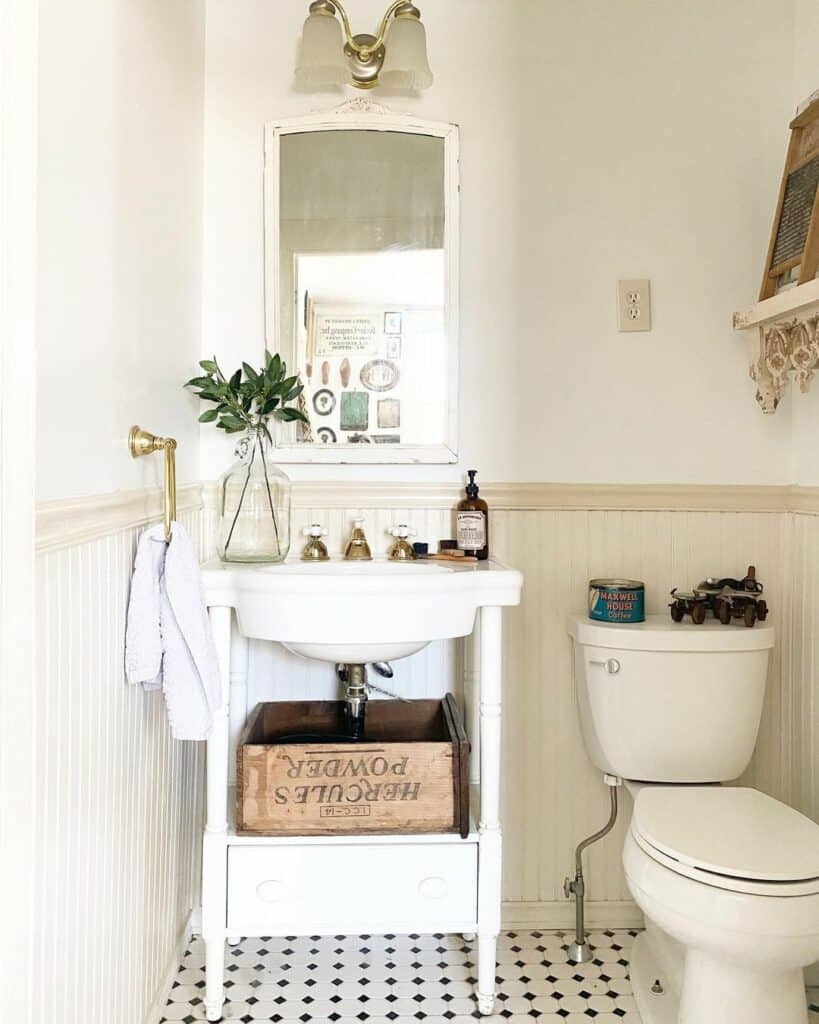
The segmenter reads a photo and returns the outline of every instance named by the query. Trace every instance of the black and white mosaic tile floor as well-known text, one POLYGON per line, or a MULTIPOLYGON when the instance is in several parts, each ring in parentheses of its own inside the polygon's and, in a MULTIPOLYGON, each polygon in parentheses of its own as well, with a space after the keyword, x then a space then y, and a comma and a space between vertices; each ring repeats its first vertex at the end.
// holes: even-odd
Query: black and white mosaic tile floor
MULTIPOLYGON (((352 936, 249 939, 227 950, 225 1020, 350 1024, 400 1024, 423 1021, 427 1024, 475 1024, 473 989, 475 972, 472 945, 456 935, 352 936)), ((567 964, 565 951, 566 935, 558 932, 505 932, 499 940, 497 978, 499 992, 495 1016, 481 1019, 491 1024, 531 1024, 534 1019, 602 1024, 639 1024, 629 978, 629 954, 636 931, 605 931, 589 935, 596 954, 594 961, 583 965, 567 964)), ((190 1023, 204 1020, 204 952, 201 940, 194 939, 185 955, 161 1021, 190 1023)), ((812 1007, 811 1024, 819 1024, 819 1008, 812 1007)))

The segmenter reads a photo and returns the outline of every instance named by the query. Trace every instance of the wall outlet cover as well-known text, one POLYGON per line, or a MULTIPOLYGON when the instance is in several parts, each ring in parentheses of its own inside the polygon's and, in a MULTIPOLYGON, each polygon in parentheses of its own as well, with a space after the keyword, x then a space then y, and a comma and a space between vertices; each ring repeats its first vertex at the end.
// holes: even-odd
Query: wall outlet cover
POLYGON ((646 279, 627 279, 618 281, 617 289, 618 293, 618 328, 620 332, 645 331, 651 331, 651 312, 650 281, 646 279))

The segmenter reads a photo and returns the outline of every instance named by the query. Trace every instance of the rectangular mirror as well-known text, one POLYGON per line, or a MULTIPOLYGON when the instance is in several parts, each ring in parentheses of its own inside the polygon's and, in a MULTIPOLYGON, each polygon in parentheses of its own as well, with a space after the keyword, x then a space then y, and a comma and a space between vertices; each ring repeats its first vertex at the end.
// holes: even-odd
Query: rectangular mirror
POLYGON ((386 463, 455 461, 457 456, 458 190, 457 127, 393 115, 367 102, 356 101, 329 115, 313 115, 266 126, 265 212, 266 326, 268 348, 279 353, 304 386, 303 407, 310 426, 284 425, 276 447, 280 461, 386 463))

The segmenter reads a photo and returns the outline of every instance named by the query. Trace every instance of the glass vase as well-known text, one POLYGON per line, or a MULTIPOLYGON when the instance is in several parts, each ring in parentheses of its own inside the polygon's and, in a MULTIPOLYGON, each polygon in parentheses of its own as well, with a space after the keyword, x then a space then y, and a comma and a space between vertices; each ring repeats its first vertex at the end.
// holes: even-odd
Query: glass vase
POLYGON ((272 445, 267 429, 261 427, 247 433, 235 450, 240 459, 220 479, 219 507, 220 517, 217 546, 220 558, 227 562, 268 563, 281 562, 287 557, 290 545, 291 509, 291 483, 288 477, 271 459, 272 445))

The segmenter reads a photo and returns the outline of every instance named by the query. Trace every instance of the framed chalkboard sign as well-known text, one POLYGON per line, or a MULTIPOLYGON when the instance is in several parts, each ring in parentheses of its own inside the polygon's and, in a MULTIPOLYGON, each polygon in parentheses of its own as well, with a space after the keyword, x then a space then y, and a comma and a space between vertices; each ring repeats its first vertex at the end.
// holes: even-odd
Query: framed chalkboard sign
POLYGON ((819 93, 814 93, 790 124, 791 134, 766 262, 760 297, 761 301, 775 294, 782 282, 796 280, 799 284, 812 280, 816 275, 819 264, 819 93))

